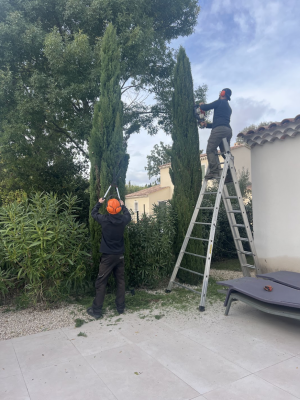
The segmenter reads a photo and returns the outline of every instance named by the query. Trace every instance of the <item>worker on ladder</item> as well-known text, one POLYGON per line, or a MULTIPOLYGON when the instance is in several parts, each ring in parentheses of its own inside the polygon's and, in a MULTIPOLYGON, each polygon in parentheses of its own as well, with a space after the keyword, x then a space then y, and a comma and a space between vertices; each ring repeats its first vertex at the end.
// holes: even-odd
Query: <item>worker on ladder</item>
MULTIPOLYGON (((213 123, 208 123, 205 121, 199 123, 203 127, 212 128, 210 136, 208 140, 207 149, 207 157, 209 165, 209 171, 205 178, 206 179, 215 179, 220 177, 217 150, 218 146, 223 154, 225 150, 222 140, 226 138, 230 147, 230 140, 232 136, 232 130, 230 124, 230 119, 232 112, 232 110, 228 102, 230 101, 232 92, 230 89, 226 88, 220 92, 219 99, 209 104, 200 103, 200 110, 205 111, 214 110, 213 123)), ((231 174, 228 171, 225 183, 232 182, 231 174)))

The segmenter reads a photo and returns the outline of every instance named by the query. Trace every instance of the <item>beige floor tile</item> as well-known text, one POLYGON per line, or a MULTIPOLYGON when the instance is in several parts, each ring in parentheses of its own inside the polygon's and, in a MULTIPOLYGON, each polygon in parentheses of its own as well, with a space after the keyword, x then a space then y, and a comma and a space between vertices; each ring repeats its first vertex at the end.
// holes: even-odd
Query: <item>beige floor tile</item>
POLYGON ((24 378, 27 385, 31 400, 117 400, 111 392, 82 356, 79 356, 67 362, 48 367, 42 368, 24 373, 24 378))
POLYGON ((22 374, 18 374, 18 375, 6 377, 7 378, 0 378, 0 399, 3 400, 30 400, 30 398, 23 378, 22 374))
POLYGON ((292 354, 278 350, 275 346, 270 345, 267 340, 258 339, 244 331, 243 333, 233 325, 215 324, 216 325, 204 326, 186 330, 179 332, 182 334, 229 360, 251 372, 255 372, 289 358, 292 357, 292 354))
POLYGON ((17 359, 13 345, 11 340, 6 340, 8 341, 1 341, 0 344, 0 378, 2 378, 14 375, 21 374, 21 370, 17 359))
POLYGON ((67 361, 79 355, 78 351, 64 333, 59 331, 53 331, 43 335, 39 334, 18 338, 12 340, 20 366, 23 372, 28 370, 37 369, 67 361))
POLYGON ((198 344, 179 333, 177 339, 171 338, 141 342, 138 346, 183 380, 201 394, 232 382, 249 374, 248 371, 225 359, 225 358, 198 344))
POLYGON ((104 382, 112 391, 118 400, 130 400, 135 399, 140 400, 188 400, 196 397, 200 394, 193 389, 151 357, 145 353, 134 344, 102 352, 96 355, 85 357, 104 382))
POLYGON ((265 399, 274 400, 296 400, 297 398, 283 390, 277 387, 254 375, 251 375, 234 382, 229 385, 224 387, 205 394, 203 397, 208 400, 267 400, 265 399))
POLYGON ((300 357, 297 356, 282 362, 258 372, 255 374, 276 386, 297 397, 300 398, 300 357))

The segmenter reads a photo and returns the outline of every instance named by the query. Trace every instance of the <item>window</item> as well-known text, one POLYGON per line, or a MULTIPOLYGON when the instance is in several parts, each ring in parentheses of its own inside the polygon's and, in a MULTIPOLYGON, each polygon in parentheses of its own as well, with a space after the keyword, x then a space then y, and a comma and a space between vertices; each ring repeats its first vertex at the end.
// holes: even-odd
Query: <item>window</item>
POLYGON ((166 201, 158 201, 158 206, 161 207, 165 207, 166 205, 166 201))

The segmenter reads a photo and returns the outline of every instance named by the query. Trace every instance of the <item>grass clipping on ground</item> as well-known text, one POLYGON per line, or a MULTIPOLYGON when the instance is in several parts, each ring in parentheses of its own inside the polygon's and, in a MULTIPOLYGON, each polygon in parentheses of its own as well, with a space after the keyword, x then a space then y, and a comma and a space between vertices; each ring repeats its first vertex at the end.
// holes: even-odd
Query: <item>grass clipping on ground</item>
MULTIPOLYGON (((169 308, 175 309, 179 311, 187 311, 199 307, 200 299, 200 295, 184 288, 178 288, 174 286, 171 293, 167 293, 163 290, 135 290, 135 296, 130 293, 126 293, 126 312, 134 312, 146 310, 153 310, 158 309, 162 311, 169 308)), ((207 299, 208 304, 212 304, 216 301, 224 301, 225 295, 218 292, 221 286, 217 285, 214 278, 210 277, 208 286, 207 299)), ((118 315, 118 314, 115 308, 115 293, 108 293, 105 298, 103 309, 103 314, 118 315)), ((84 307, 92 305, 93 297, 85 297, 76 300, 76 303, 84 307)), ((192 288, 197 291, 201 292, 202 284, 197 287, 193 286, 192 288)), ((157 319, 161 318, 160 314, 157 319)))

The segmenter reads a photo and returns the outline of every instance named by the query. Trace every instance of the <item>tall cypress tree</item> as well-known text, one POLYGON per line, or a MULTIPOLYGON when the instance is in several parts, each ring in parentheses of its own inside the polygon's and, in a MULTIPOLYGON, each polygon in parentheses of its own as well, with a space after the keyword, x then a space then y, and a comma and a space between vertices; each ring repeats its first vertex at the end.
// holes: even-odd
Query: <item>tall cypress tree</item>
MULTIPOLYGON (((202 178, 199 147, 199 140, 197 124, 193 114, 194 99, 193 94, 193 84, 190 63, 183 47, 180 47, 174 71, 174 89, 172 101, 172 110, 173 124, 172 135, 173 143, 171 153, 171 168, 170 173, 172 181, 174 185, 174 192, 172 202, 178 216, 177 232, 174 244, 176 256, 178 256, 181 247, 188 228, 201 187, 202 178)), ((198 272, 203 272, 203 263, 201 258, 189 255, 184 255, 181 266, 198 272)), ((196 254, 203 254, 203 246, 200 240, 190 240, 188 246, 187 251, 196 254)), ((198 275, 180 270, 178 277, 183 281, 194 284, 199 281, 198 275)), ((201 238, 201 225, 196 225, 193 230, 193 236, 201 238)))
MULTIPOLYGON (((90 179, 90 212, 97 202, 99 198, 103 197, 110 184, 113 182, 114 175, 121 169, 118 181, 118 186, 121 198, 124 200, 125 192, 125 179, 129 160, 129 156, 126 152, 126 147, 123 143, 123 110, 121 98, 120 79, 120 52, 117 39, 116 31, 112 24, 109 24, 103 37, 100 57, 101 61, 100 94, 100 98, 95 106, 93 120, 93 126, 90 137, 89 144, 89 150, 91 166, 90 179)), ((101 238, 101 226, 90 217, 90 228, 93 262, 95 269, 98 268, 100 257, 99 249, 101 238)), ((101 213, 106 212, 103 204, 101 213)), ((114 194, 113 189, 108 194, 114 194)))

